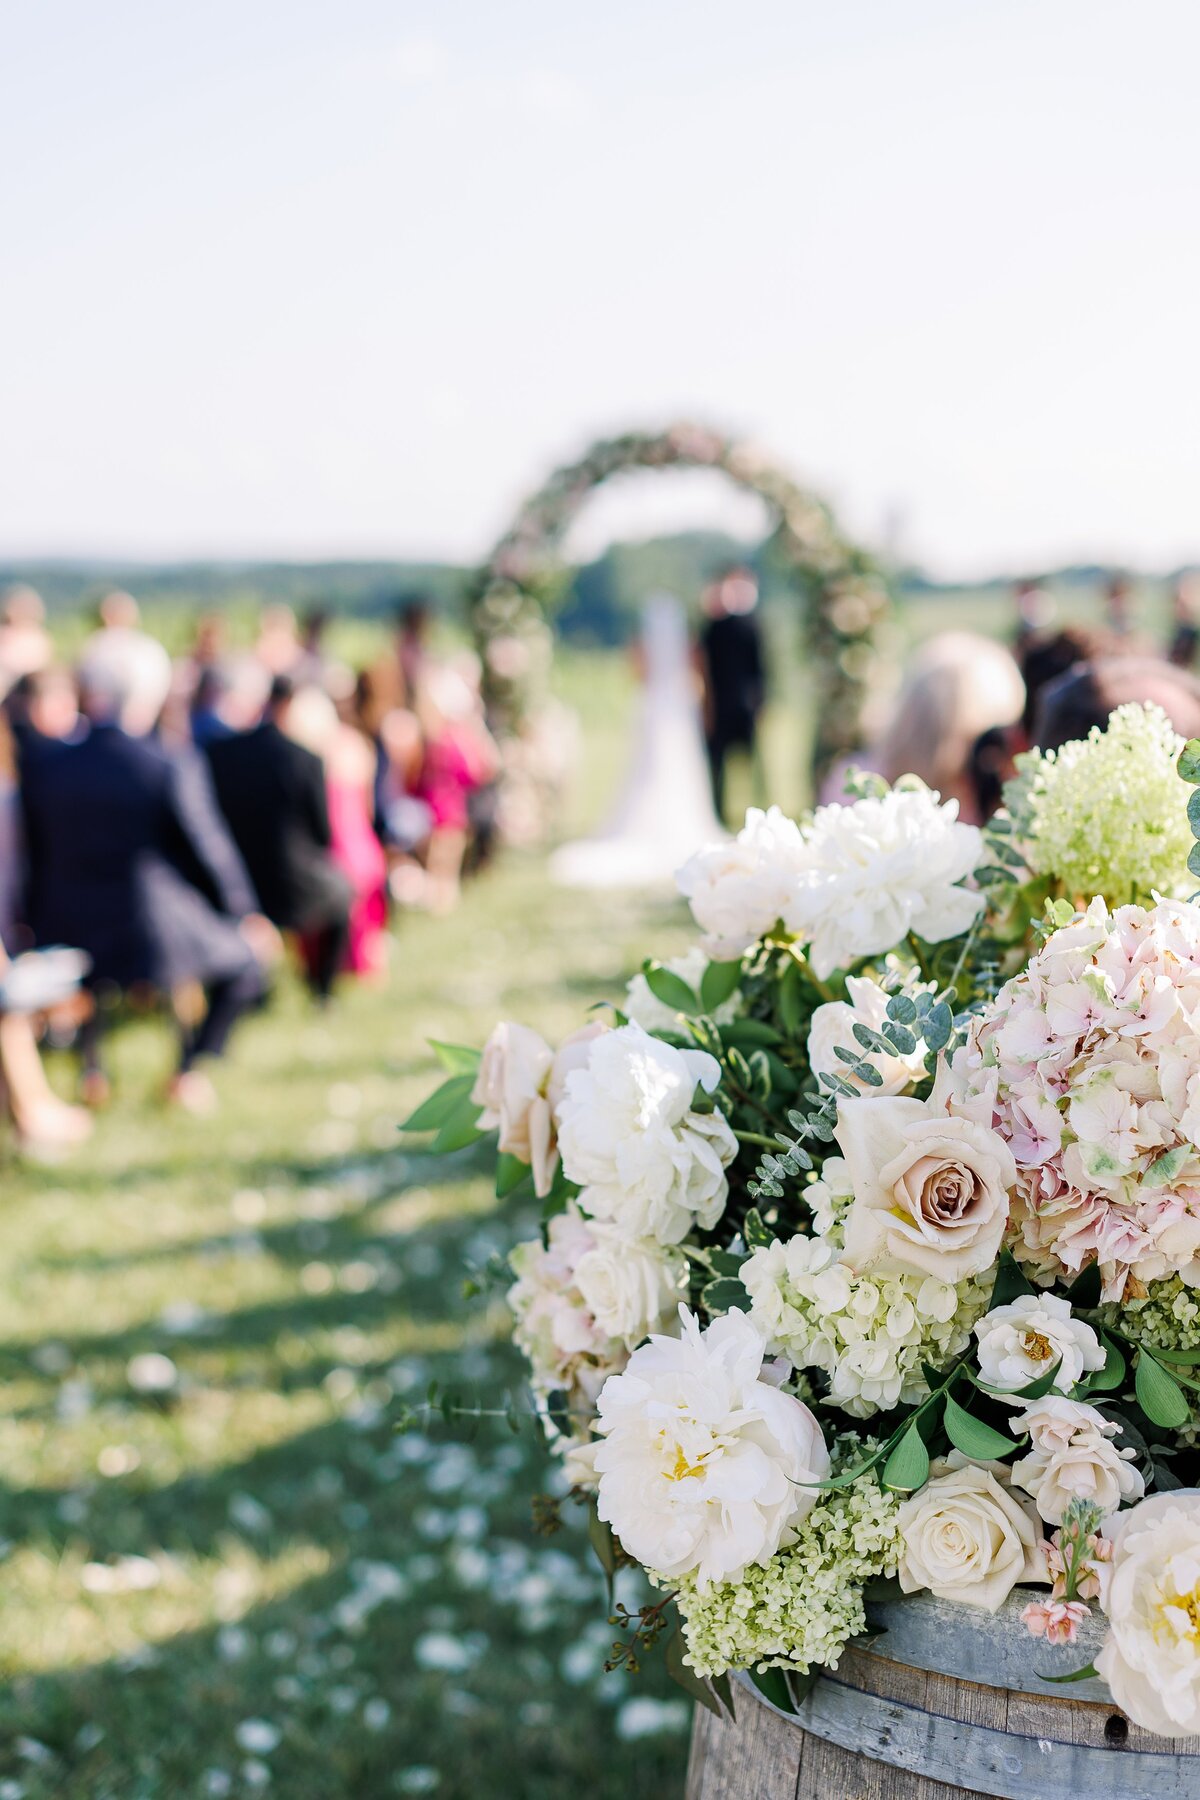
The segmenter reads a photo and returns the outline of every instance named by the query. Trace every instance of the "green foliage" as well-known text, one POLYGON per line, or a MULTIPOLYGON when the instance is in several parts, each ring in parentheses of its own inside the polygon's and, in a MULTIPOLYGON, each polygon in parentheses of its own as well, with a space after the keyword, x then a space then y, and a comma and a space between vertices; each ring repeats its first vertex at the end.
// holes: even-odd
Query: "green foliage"
POLYGON ((1156 1359, 1143 1349, 1138 1356, 1135 1377, 1135 1392, 1139 1406, 1152 1424, 1165 1428, 1178 1429, 1188 1422, 1190 1409, 1186 1396, 1178 1382, 1156 1359))
POLYGON ((922 1486, 929 1476, 930 1462, 928 1452, 915 1418, 884 1463, 882 1474, 883 1485, 888 1488, 911 1492, 922 1486))
POLYGON ((1012 1453, 1018 1441, 1011 1435, 1002 1434, 964 1409, 947 1393, 944 1406, 943 1425, 950 1443, 965 1455, 978 1460, 1002 1460, 1012 1453))
POLYGON ((665 967, 658 961, 651 959, 644 962, 642 971, 652 994, 663 1004, 675 1011, 689 1015, 696 1012, 698 1004, 696 993, 681 977, 665 967))

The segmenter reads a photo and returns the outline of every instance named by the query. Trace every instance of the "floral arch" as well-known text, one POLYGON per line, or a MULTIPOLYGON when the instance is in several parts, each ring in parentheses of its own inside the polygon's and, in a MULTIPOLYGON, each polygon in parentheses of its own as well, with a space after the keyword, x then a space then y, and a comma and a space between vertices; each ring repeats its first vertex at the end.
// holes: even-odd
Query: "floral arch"
POLYGON ((861 745, 864 707, 870 690, 876 632, 891 608, 887 588, 869 557, 841 535, 827 506, 759 449, 695 424, 680 422, 658 432, 634 432, 596 442, 579 461, 558 468, 520 510, 479 573, 471 597, 474 627, 485 670, 485 688, 492 716, 503 737, 519 735, 548 673, 551 645, 548 620, 570 581, 560 553, 568 528, 594 489, 616 474, 637 470, 716 469, 766 502, 775 526, 768 545, 775 563, 789 572, 807 605, 807 637, 819 697, 812 762, 819 776, 836 757, 861 745))

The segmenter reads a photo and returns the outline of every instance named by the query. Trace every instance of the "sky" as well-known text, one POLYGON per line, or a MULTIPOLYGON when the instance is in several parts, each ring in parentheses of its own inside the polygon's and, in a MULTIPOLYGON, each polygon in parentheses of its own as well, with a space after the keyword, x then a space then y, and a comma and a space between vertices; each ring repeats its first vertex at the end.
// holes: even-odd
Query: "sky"
MULTIPOLYGON (((1194 122, 1200 12, 1189 0, 842 0, 604 0, 440 0, 437 5, 358 0, 208 0, 194 7, 125 0, 10 0, 0 7, 0 246, 0 555, 482 557, 523 495, 599 435, 691 417, 751 438, 832 502, 848 531, 950 578, 1088 559, 1163 569, 1200 555, 1200 135, 1194 122)), ((611 536, 705 524, 755 529, 756 508, 717 479, 643 476, 617 482, 581 515, 570 548, 586 555, 611 536)))

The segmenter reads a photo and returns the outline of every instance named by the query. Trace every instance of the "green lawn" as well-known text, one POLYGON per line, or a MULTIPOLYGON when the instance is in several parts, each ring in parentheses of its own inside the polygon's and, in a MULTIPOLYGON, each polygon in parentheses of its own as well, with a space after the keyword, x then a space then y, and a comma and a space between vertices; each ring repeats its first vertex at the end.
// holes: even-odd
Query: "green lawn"
MULTIPOLYGON (((499 1206, 470 1156, 441 1164, 400 1145, 396 1125, 433 1079, 426 1038, 479 1041, 499 1013, 563 1032, 652 947, 681 943, 687 927, 677 906, 549 893, 539 859, 515 857, 474 885, 453 920, 404 919, 387 989, 353 989, 324 1017, 290 984, 270 1011, 244 1027, 218 1080, 223 1106, 215 1125, 166 1116, 156 1102, 169 1062, 169 1036, 156 1020, 128 1026, 111 1043, 117 1097, 86 1153, 54 1170, 5 1165, 0 1382, 0 1800, 141 1800, 270 1792, 298 1800, 395 1795, 589 1797, 680 1791, 688 1708, 658 1669, 635 1679, 601 1672, 610 1638, 601 1579, 583 1551, 577 1517, 550 1543, 533 1533, 528 1496, 553 1478, 537 1439, 488 1422, 472 1440, 442 1425, 398 1434, 394 1423, 433 1381, 500 1398, 521 1379, 500 1298, 465 1300, 463 1275, 534 1228, 510 1202, 499 1206)), ((619 664, 599 661, 589 673, 590 753, 577 804, 593 812, 617 773, 628 684, 619 664)))

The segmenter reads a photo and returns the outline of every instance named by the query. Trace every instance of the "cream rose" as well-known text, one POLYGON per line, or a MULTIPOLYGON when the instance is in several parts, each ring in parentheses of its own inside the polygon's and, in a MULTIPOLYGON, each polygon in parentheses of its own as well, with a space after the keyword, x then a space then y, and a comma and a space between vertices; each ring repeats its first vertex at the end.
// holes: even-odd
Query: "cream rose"
POLYGON ((478 1121, 481 1131, 499 1129, 498 1149, 530 1165, 536 1194, 543 1199, 551 1189, 558 1160, 556 1142, 557 1112, 564 1093, 567 1074, 586 1063, 592 1040, 608 1028, 596 1021, 570 1035, 556 1053, 536 1031, 517 1023, 498 1023, 484 1047, 471 1100, 482 1109, 478 1121))
POLYGON ((948 1114, 928 1103, 900 1097, 842 1099, 835 1135, 845 1157, 855 1198, 845 1224, 845 1258, 854 1268, 892 1272, 919 1271, 951 1284, 983 1272, 996 1260, 1009 1212, 1009 1192, 1017 1176, 1012 1152, 997 1134, 973 1121, 948 1114))
MULTIPOLYGON (((995 1388, 1015 1390, 1028 1386, 1059 1364, 1052 1388, 1066 1394, 1089 1372, 1102 1368, 1107 1356, 1093 1328, 1084 1321, 1073 1318, 1069 1301, 1049 1294, 1029 1294, 991 1311, 973 1327, 978 1341, 978 1363, 983 1378, 995 1388)), ((1012 1404, 1022 1404, 1014 1393, 1012 1404)))
POLYGON ((577 1261, 574 1270, 574 1282, 597 1326, 610 1337, 622 1340, 631 1350, 652 1330, 658 1330, 672 1316, 687 1287, 687 1262, 683 1254, 647 1239, 631 1239, 617 1227, 593 1219, 588 1225, 593 1244, 577 1261))
POLYGON ((886 1021, 888 996, 873 980, 850 976, 845 983, 850 1000, 828 1002, 813 1011, 808 1040, 808 1058, 813 1077, 833 1073, 862 1087, 866 1098, 882 1098, 902 1093, 923 1074, 924 1052, 920 1042, 910 1056, 863 1050, 854 1036, 854 1025, 861 1024, 878 1031, 886 1021), (882 1077, 882 1086, 872 1088, 860 1083, 836 1053, 839 1048, 858 1052, 882 1077))
POLYGON ((1200 1490, 1186 1489, 1152 1496, 1109 1522, 1105 1532, 1112 1545, 1111 1561, 1100 1565, 1101 1603, 1110 1623, 1110 1634, 1095 1664, 1117 1703, 1137 1725, 1167 1736, 1200 1734, 1200 1490))
POLYGON ((1030 1433, 1031 1451, 1011 1465, 1011 1481, 1033 1497, 1040 1517, 1050 1525, 1061 1526, 1068 1506, 1074 1498, 1089 1501, 1106 1517, 1116 1512, 1124 1502, 1142 1498, 1145 1483, 1138 1470, 1130 1466, 1136 1452, 1130 1447, 1120 1451, 1111 1441, 1119 1429, 1093 1407, 1052 1394, 1030 1405, 1010 1421, 1014 1434, 1030 1433))
POLYGON ((901 1505, 896 1519, 902 1545, 898 1568, 900 1583, 906 1594, 925 1589, 944 1599, 995 1613, 1016 1583, 1023 1581, 1047 1581, 1047 1569, 1039 1547, 1040 1531, 1032 1512, 1021 1504, 993 1471, 1001 1465, 983 1466, 954 1457, 933 1464, 934 1475, 922 1490, 901 1505))

